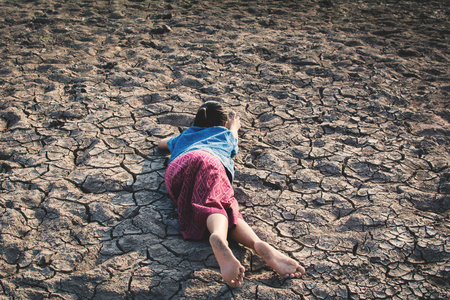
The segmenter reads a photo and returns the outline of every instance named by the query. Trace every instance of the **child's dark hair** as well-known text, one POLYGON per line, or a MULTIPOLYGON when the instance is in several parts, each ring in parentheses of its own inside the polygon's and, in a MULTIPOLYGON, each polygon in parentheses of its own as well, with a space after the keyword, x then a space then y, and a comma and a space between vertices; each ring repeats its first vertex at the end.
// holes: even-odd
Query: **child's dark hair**
POLYGON ((204 127, 224 126, 229 119, 227 114, 221 104, 213 101, 209 101, 200 106, 198 111, 194 120, 194 126, 204 127))

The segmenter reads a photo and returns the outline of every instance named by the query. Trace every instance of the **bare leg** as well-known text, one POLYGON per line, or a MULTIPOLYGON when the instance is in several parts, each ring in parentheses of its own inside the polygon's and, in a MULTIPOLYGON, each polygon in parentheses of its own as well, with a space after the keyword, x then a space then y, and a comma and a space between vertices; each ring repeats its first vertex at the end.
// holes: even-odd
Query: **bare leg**
POLYGON ((228 219, 224 215, 215 213, 207 217, 207 227, 211 234, 209 240, 215 256, 219 264, 223 279, 232 287, 236 287, 241 286, 243 280, 245 269, 236 258, 229 247, 227 242, 228 224, 228 219))
POLYGON ((281 276, 285 278, 297 278, 305 274, 305 269, 294 260, 285 255, 265 242, 261 241, 259 238, 247 223, 243 220, 239 219, 235 229, 231 232, 231 238, 236 241, 256 251, 257 254, 261 256, 270 267, 281 276))

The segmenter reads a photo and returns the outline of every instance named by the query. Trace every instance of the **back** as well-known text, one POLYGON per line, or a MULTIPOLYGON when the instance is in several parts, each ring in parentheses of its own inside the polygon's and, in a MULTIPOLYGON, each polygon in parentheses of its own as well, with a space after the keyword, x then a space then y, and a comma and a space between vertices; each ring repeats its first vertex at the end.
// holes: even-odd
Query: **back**
POLYGON ((217 156, 225 167, 232 175, 234 179, 234 164, 232 158, 238 153, 238 142, 230 130, 222 126, 210 127, 198 127, 194 126, 189 128, 181 134, 168 140, 167 145, 171 153, 169 164, 175 159, 181 155, 194 150, 201 150, 206 151, 217 156))

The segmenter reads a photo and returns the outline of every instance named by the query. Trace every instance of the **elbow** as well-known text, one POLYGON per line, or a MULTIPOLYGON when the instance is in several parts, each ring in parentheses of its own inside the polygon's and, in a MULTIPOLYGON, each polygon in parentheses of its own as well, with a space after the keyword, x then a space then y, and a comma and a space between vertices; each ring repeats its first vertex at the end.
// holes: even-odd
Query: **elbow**
POLYGON ((158 148, 162 150, 168 150, 167 141, 168 140, 161 140, 158 144, 158 148))

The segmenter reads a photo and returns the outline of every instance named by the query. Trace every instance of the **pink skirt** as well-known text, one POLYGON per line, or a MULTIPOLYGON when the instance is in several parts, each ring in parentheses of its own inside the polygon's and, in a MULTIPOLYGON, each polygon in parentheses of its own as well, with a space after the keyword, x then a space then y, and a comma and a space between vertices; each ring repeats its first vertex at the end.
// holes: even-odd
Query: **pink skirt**
POLYGON ((178 157, 170 163, 165 173, 165 183, 169 194, 176 204, 178 208, 178 214, 180 229, 184 239, 193 239, 198 240, 203 238, 205 234, 206 224, 207 217, 214 213, 219 213, 225 215, 228 219, 229 228, 233 228, 237 224, 238 218, 242 219, 236 199, 234 197, 234 191, 227 175, 225 168, 219 159, 215 156, 205 151, 195 150, 197 151, 191 151, 178 157))

